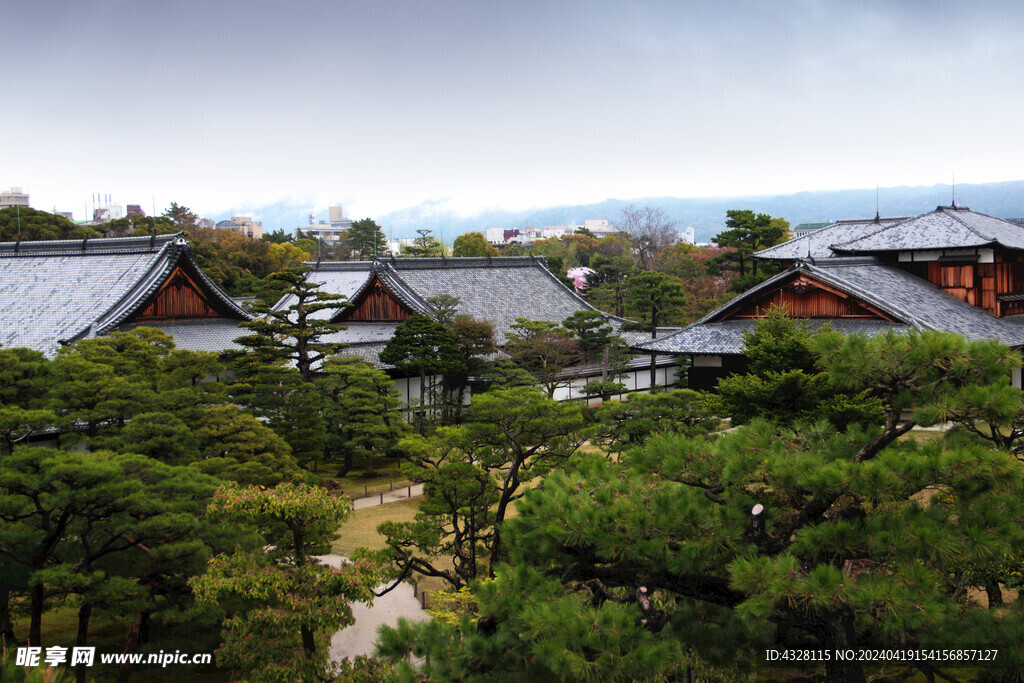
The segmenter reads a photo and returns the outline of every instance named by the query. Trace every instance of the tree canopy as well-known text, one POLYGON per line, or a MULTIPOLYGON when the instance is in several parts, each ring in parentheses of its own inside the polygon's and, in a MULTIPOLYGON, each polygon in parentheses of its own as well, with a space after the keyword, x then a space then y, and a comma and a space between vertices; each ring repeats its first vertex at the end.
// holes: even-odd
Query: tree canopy
POLYGON ((453 257, 475 257, 498 256, 498 250, 489 244, 483 234, 478 232, 473 232, 469 233, 465 233, 456 237, 453 247, 453 257))
POLYGON ((346 240, 351 250, 363 260, 369 260, 385 256, 388 252, 388 242, 382 228, 373 219, 365 218, 353 222, 346 232, 346 240))

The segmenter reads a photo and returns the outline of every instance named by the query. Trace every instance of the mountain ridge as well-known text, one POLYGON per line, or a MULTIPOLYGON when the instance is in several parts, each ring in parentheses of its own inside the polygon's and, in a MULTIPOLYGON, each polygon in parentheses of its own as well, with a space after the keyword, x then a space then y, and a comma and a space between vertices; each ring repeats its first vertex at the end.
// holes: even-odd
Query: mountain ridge
MULTIPOLYGON (((489 209, 465 217, 445 207, 445 201, 433 200, 373 217, 392 238, 415 237, 417 229, 426 228, 448 243, 464 232, 484 231, 490 227, 542 227, 548 225, 581 224, 588 219, 604 219, 614 223, 627 205, 659 207, 682 229, 693 225, 697 241, 708 241, 725 227, 726 210, 747 209, 784 218, 793 226, 803 223, 830 222, 841 219, 874 217, 876 208, 882 216, 915 215, 933 210, 937 205, 949 205, 953 196, 949 183, 927 186, 903 186, 880 188, 875 188, 813 191, 761 196, 742 195, 710 198, 644 197, 629 199, 610 198, 590 204, 560 205, 520 210, 489 209)), ((956 185, 956 204, 999 218, 1024 217, 1024 180, 956 185)), ((283 229, 287 232, 306 226, 310 209, 292 198, 260 207, 247 207, 247 214, 264 222, 265 231, 283 229)))

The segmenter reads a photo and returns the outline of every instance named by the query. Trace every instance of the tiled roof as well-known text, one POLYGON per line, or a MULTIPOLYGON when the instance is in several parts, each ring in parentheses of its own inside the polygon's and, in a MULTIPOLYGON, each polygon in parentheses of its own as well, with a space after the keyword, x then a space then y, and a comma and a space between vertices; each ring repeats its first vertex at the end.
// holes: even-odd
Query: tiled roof
MULTIPOLYGON (((653 343, 647 343, 646 348, 664 353, 706 355, 741 354, 743 346, 743 334, 752 330, 757 321, 748 319, 741 320, 726 320, 719 323, 694 323, 675 334, 653 343)), ((806 322, 811 329, 818 329, 827 323, 831 323, 831 329, 848 334, 860 334, 871 336, 890 330, 901 332, 906 331, 907 326, 883 321, 861 320, 813 320, 806 322)))
POLYGON ((863 236, 844 240, 838 239, 833 242, 833 248, 836 252, 863 253, 908 250, 924 250, 973 248, 997 244, 1014 249, 1024 249, 1024 228, 1010 222, 972 211, 965 207, 950 207, 940 206, 934 211, 913 217, 863 236))
POLYGON ((887 328, 899 330, 908 328, 954 332, 970 339, 996 339, 1014 347, 1024 346, 1024 325, 997 318, 950 295, 937 286, 899 269, 884 265, 869 257, 827 259, 811 263, 800 263, 754 288, 677 333, 636 347, 668 353, 739 353, 742 343, 741 335, 754 321, 727 320, 720 322, 711 322, 739 302, 752 299, 803 273, 865 301, 894 318, 897 322, 845 320, 831 320, 834 330, 872 334, 887 328))
POLYGON ((768 260, 782 260, 791 261, 809 258, 829 258, 837 255, 831 248, 833 244, 850 241, 859 238, 883 228, 897 224, 907 220, 907 216, 890 218, 841 220, 778 245, 753 253, 756 258, 768 260))
MULTIPOLYGON (((322 284, 325 290, 354 300, 375 271, 387 287, 411 310, 425 314, 430 312, 429 298, 443 294, 459 298, 458 312, 492 322, 498 343, 504 343, 505 336, 517 317, 555 322, 561 322, 577 311, 597 310, 562 284, 547 268, 543 259, 535 257, 505 257, 501 258, 425 258, 385 259, 374 262, 359 262, 319 263, 307 277, 322 284)), ((284 298, 275 305, 276 310, 290 305, 290 299, 284 298)), ((354 332, 359 325, 354 323, 348 328, 354 332)), ((617 322, 613 317, 607 316, 610 322, 617 322)))
MULTIPOLYGON (((368 281, 374 264, 369 261, 306 263, 314 269, 308 274, 307 279, 320 284, 324 291, 344 296, 349 300, 353 299, 355 295, 368 281)), ((294 297, 289 295, 281 298, 274 306, 272 310, 281 310, 291 305, 295 301, 294 297)), ((323 318, 332 316, 335 311, 331 310, 323 310, 313 316, 323 318)))
POLYGON ((393 366, 383 363, 379 359, 379 355, 385 348, 387 342, 379 343, 366 343, 354 344, 342 350, 339 355, 342 356, 357 356, 381 369, 392 369, 393 366))
POLYGON ((517 317, 555 322, 560 322, 580 310, 596 310, 589 304, 566 287, 549 272, 543 259, 528 257, 505 258, 415 259, 397 259, 387 263, 389 274, 393 273, 423 300, 443 294, 460 298, 458 311, 494 323, 496 341, 503 343, 510 326, 517 317))
MULTIPOLYGON (((160 286, 190 248, 182 234, 146 237, 6 243, 0 243, 0 345, 30 347, 52 357, 62 343, 107 332, 128 319, 160 286)), ((249 315, 195 268, 214 296, 240 319, 248 319, 249 315)))
POLYGON ((192 351, 207 351, 219 353, 231 350, 244 350, 241 346, 233 342, 237 338, 251 334, 250 330, 239 326, 239 321, 220 319, 216 320, 175 321, 145 322, 145 326, 156 328, 172 336, 177 348, 192 351))
POLYGON ((344 330, 321 337, 321 341, 330 342, 339 342, 349 344, 378 343, 385 343, 391 339, 399 323, 347 323, 344 330))

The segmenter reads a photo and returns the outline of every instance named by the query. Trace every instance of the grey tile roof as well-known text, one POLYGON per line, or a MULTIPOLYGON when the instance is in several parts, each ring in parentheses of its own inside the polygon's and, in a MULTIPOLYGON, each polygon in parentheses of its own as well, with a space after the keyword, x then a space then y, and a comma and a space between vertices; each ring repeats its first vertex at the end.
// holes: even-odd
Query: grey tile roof
MULTIPOLYGON (((338 262, 306 263, 314 269, 308 274, 307 279, 320 284, 323 291, 341 295, 350 301, 355 295, 368 281, 373 268, 373 262, 367 261, 349 261, 347 262, 338 262)), ((275 303, 271 310, 280 310, 293 304, 295 298, 291 296, 285 296, 275 303)), ((319 312, 313 316, 322 318, 331 316, 335 311, 326 310, 319 312)))
POLYGON ((397 259, 388 263, 389 273, 399 277, 422 301, 443 293, 460 298, 458 311, 494 323, 496 340, 503 343, 510 326, 517 317, 555 322, 560 322, 578 311, 595 309, 554 277, 542 259, 529 257, 505 258, 415 259, 397 259))
POLYGON ((380 343, 362 343, 354 344, 342 350, 339 355, 342 356, 357 356, 381 369, 393 369, 393 366, 383 363, 379 359, 379 355, 386 346, 386 342, 380 343))
POLYGON ((876 231, 905 221, 909 217, 896 217, 892 218, 868 219, 841 220, 778 245, 753 253, 756 258, 768 260, 785 260, 790 261, 809 258, 829 258, 837 255, 831 248, 833 244, 854 240, 876 231))
MULTIPOLYGON (((358 262, 320 263, 307 277, 323 284, 324 290, 354 299, 368 283, 373 272, 377 273, 392 292, 412 310, 421 313, 429 313, 431 309, 427 299, 444 293, 459 298, 458 312, 494 323, 496 340, 503 343, 510 326, 517 317, 555 322, 560 322, 577 311, 597 310, 561 283, 547 268, 543 259, 535 257, 506 257, 502 258, 427 258, 387 259, 374 262, 358 262)), ((290 305, 290 299, 286 298, 274 305, 276 309, 290 305)), ((353 331, 359 326, 353 322, 349 328, 353 331)))
MULTIPOLYGON (((428 315, 433 309, 426 299, 441 294, 448 294, 459 298, 458 312, 494 323, 496 340, 502 345, 510 326, 518 317, 559 323, 577 311, 595 309, 551 274, 543 259, 535 257, 506 257, 502 258, 394 258, 375 261, 311 263, 310 280, 320 283, 325 291, 344 295, 349 301, 357 299, 376 273, 387 287, 411 310, 428 315)), ((340 353, 358 355, 385 370, 391 367, 379 361, 379 354, 393 335, 398 323, 369 323, 345 322, 343 311, 333 313, 347 328, 324 339, 350 344, 340 353)), ((650 339, 648 332, 626 332, 620 334, 630 346, 650 339)), ((273 306, 276 311, 293 304, 294 297, 284 297, 273 306)), ((618 331, 624 320, 604 314, 609 323, 618 331)), ((679 328, 660 328, 659 335, 674 332, 679 328)))
POLYGON ((937 286, 894 267, 883 265, 872 257, 828 259, 811 263, 800 263, 743 294, 677 333, 636 347, 668 353, 738 353, 742 343, 741 334, 753 321, 713 321, 738 303, 768 291, 803 273, 866 301, 894 318, 897 324, 878 321, 833 320, 833 328, 842 331, 856 331, 873 334, 886 328, 931 330, 955 332, 969 339, 996 339, 1014 347, 1024 346, 1024 326, 997 318, 948 294, 937 286))
POLYGON ((346 329, 320 338, 329 342, 339 342, 349 344, 376 343, 386 343, 393 335, 399 323, 347 323, 346 329))
MULTIPOLYGON (((188 258, 188 242, 180 234, 148 237, 8 243, 0 243, 0 345, 29 347, 53 356, 62 343, 105 333, 124 322, 155 292, 182 258, 188 258)), ((225 307, 241 320, 250 317, 196 268, 200 278, 225 307)))
MULTIPOLYGON (((704 355, 741 354, 743 346, 743 334, 753 329, 757 320, 727 320, 717 323, 695 323, 669 337, 646 345, 649 349, 665 353, 704 355)), ((849 334, 860 334, 871 336, 890 330, 903 333, 908 329, 906 325, 882 321, 862 320, 813 320, 807 322, 810 329, 818 329, 828 322, 833 330, 849 334)))
MULTIPOLYGON (((239 326, 239 321, 219 319, 220 320, 170 321, 148 322, 143 325, 159 329, 172 336, 177 348, 192 351, 206 351, 219 353, 231 350, 244 350, 233 340, 251 333, 248 329, 239 326)), ((130 329, 141 325, 122 326, 122 329, 130 329)))
POLYGON ((974 248, 998 244, 1015 249, 1024 249, 1024 228, 1007 221, 971 211, 965 207, 940 207, 934 211, 904 220, 899 223, 856 238, 834 240, 833 249, 838 253, 863 253, 908 250, 927 250, 965 248, 974 248))

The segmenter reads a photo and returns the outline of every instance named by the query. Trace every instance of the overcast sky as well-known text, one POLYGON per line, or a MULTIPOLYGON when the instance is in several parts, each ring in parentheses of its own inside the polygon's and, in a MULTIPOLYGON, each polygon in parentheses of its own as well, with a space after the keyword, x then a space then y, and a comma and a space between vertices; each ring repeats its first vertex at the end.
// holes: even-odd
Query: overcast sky
POLYGON ((814 190, 943 183, 1021 180, 1024 151, 1024 4, 901 0, 738 2, 403 0, 6 0, 1 51, 5 88, 0 115, 0 189, 19 185, 31 194, 33 207, 83 212, 93 193, 110 193, 116 202, 163 210, 172 199, 208 216, 291 197, 320 210, 339 202, 357 219, 440 199, 464 215, 490 206, 514 209, 632 197, 758 195, 814 190))

